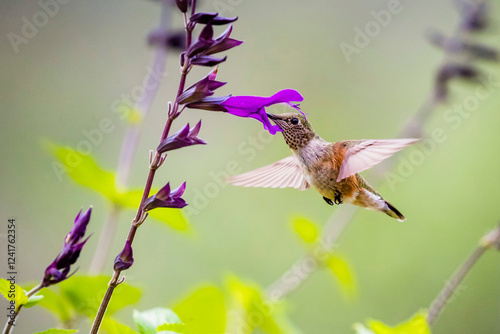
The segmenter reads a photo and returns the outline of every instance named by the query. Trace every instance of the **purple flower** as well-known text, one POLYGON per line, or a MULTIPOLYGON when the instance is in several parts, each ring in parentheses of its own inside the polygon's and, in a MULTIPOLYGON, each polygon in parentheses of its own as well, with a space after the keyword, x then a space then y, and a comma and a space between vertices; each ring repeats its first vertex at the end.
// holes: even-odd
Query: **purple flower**
POLYGON ((218 13, 204 12, 199 12, 201 13, 197 13, 190 17, 190 21, 194 23, 198 23, 205 24, 211 23, 213 25, 222 25, 226 24, 231 23, 237 20, 237 17, 230 18, 218 16, 218 13))
POLYGON ((176 189, 170 192, 170 187, 169 182, 156 194, 148 198, 144 203, 143 211, 148 211, 152 209, 160 207, 177 208, 184 208, 187 204, 184 199, 181 198, 186 188, 186 181, 176 189))
POLYGON ((249 96, 235 96, 217 97, 213 98, 207 97, 200 101, 188 103, 186 107, 206 110, 227 112, 235 116, 255 118, 263 124, 264 128, 274 135, 277 132, 283 131, 276 125, 272 125, 269 120, 266 113, 265 108, 278 103, 285 103, 299 110, 297 105, 291 102, 303 101, 303 98, 298 91, 291 89, 284 89, 269 97, 249 96))
POLYGON ((82 248, 88 239, 88 237, 82 241, 84 235, 91 216, 92 206, 88 210, 83 213, 80 211, 75 219, 73 228, 66 237, 63 244, 63 249, 57 256, 53 263, 48 266, 45 271, 45 275, 42 282, 42 286, 46 287, 60 282, 69 277, 68 275, 71 266, 75 263, 79 256, 82 248))
POLYGON ((175 135, 170 136, 160 143, 160 144, 157 148, 157 150, 160 154, 168 151, 177 149, 188 146, 200 144, 207 144, 205 141, 197 137, 200 130, 201 125, 201 121, 199 121, 196 126, 191 129, 189 127, 189 123, 183 128, 174 134, 175 135))
POLYGON ((189 48, 187 52, 187 57, 192 59, 192 65, 214 66, 208 64, 206 60, 211 59, 212 63, 217 64, 226 60, 226 58, 207 57, 210 55, 224 51, 232 48, 238 46, 244 42, 230 38, 232 30, 232 24, 219 36, 215 39, 213 39, 213 29, 212 24, 215 24, 215 18, 203 28, 198 38, 189 48), (199 59, 205 59, 204 63, 199 59))
POLYGON ((185 90, 178 98, 177 101, 180 104, 185 104, 193 102, 201 101, 206 97, 210 96, 214 94, 214 90, 226 84, 225 82, 215 81, 218 72, 218 68, 215 68, 205 77, 185 90))
POLYGON ((133 264, 134 261, 133 256, 133 251, 130 242, 127 240, 125 244, 124 248, 120 254, 115 258, 114 265, 114 270, 118 270, 121 271, 129 269, 133 264))

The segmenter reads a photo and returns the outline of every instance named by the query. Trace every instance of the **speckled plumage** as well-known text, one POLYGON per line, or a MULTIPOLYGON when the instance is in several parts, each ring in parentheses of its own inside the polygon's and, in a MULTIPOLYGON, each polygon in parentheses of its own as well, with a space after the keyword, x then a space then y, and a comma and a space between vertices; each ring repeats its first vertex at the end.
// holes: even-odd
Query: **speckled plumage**
POLYGON ((414 139, 364 140, 341 141, 334 143, 327 142, 315 133, 311 125, 301 113, 287 113, 278 115, 267 115, 281 129, 285 141, 294 154, 270 165, 243 174, 230 177, 227 181, 235 185, 257 187, 291 187, 301 190, 307 190, 312 184, 329 205, 340 204, 344 202, 374 210, 383 212, 390 216, 399 220, 406 219, 401 213, 379 195, 358 173, 369 168, 392 155, 406 146, 418 140, 414 139))

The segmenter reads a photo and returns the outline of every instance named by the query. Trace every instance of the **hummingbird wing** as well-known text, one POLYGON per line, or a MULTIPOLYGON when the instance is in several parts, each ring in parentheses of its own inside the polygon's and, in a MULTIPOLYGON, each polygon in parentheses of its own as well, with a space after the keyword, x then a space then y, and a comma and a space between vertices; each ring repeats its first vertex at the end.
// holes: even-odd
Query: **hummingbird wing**
POLYGON ((239 186, 250 187, 264 187, 279 188, 292 187, 301 190, 307 190, 310 186, 306 180, 300 168, 296 157, 292 155, 267 166, 242 174, 229 177, 226 182, 239 186))
POLYGON ((375 140, 351 141, 347 141, 343 142, 347 147, 338 175, 337 182, 341 181, 343 179, 367 169, 377 164, 391 156, 398 151, 409 145, 418 141, 420 139, 409 138, 411 139, 397 139, 375 140))

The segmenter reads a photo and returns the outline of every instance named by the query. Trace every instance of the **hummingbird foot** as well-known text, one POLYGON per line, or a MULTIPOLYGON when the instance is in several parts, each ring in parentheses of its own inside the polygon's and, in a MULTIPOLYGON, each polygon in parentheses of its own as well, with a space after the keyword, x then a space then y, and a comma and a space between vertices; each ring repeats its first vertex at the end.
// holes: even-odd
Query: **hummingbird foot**
POLYGON ((341 196, 341 193, 337 191, 335 192, 334 203, 338 205, 339 205, 343 203, 341 196))
POLYGON ((323 198, 327 204, 331 205, 332 207, 334 204, 334 202, 330 199, 323 196, 323 198))

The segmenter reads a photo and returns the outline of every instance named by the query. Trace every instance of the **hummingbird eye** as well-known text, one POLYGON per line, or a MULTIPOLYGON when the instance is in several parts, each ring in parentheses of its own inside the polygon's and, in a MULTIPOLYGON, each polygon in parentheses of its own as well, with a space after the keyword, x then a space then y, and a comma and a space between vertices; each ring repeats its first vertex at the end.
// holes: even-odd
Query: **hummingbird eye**
POLYGON ((296 118, 292 118, 291 121, 292 124, 295 125, 299 123, 299 120, 296 118))

